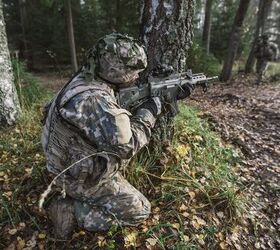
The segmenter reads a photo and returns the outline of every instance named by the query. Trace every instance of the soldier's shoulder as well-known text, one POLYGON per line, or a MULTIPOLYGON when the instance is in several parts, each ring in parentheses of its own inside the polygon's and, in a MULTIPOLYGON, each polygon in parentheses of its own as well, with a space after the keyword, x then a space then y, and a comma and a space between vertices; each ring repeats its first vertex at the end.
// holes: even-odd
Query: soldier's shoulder
POLYGON ((95 107, 95 109, 100 106, 104 107, 108 105, 110 103, 114 103, 115 101, 115 97, 111 95, 111 93, 105 89, 99 88, 89 88, 84 91, 79 93, 78 93, 71 98, 68 101, 66 106, 70 107, 71 106, 75 106, 77 109, 82 106, 95 107))

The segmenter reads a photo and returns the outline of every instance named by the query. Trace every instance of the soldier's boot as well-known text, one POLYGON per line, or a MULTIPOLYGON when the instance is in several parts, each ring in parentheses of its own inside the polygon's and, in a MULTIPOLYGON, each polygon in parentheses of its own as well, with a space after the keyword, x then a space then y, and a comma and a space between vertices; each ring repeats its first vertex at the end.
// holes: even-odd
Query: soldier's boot
POLYGON ((74 210, 74 200, 70 198, 67 198, 63 199, 53 199, 51 203, 47 209, 47 211, 48 215, 54 226, 54 233, 57 238, 63 239, 67 239, 72 231, 74 230, 76 223, 75 215, 74 210))

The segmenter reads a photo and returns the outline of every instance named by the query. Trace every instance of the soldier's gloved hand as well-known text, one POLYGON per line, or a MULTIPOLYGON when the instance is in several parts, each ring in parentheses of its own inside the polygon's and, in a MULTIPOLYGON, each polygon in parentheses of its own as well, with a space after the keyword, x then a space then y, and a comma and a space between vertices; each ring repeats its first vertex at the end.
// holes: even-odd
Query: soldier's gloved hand
POLYGON ((191 94, 194 89, 194 85, 190 84, 191 83, 187 83, 185 84, 179 89, 177 99, 179 100, 184 99, 191 95, 191 94))
POLYGON ((159 97, 154 97, 150 99, 141 105, 138 109, 146 109, 150 111, 154 116, 158 116, 161 112, 161 102, 159 97))

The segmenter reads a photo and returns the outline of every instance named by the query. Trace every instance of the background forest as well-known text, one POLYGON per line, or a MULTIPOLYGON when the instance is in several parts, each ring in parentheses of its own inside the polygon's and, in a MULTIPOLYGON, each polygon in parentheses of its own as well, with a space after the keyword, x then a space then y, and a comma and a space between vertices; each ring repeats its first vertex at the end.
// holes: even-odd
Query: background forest
MULTIPOLYGON (((39 249, 173 249, 280 249, 280 191, 280 136, 280 59, 270 62, 265 81, 260 85, 256 85, 254 48, 258 37, 266 33, 275 44, 280 45, 280 0, 141 0, 0 0, 0 123, 0 248, 8 250, 39 249), (107 232, 91 233, 77 227, 68 240, 56 239, 45 211, 38 208, 40 197, 52 180, 46 171, 45 160, 40 141, 42 126, 42 108, 69 79, 85 61, 87 52, 99 38, 114 31, 129 34, 146 44, 148 57, 148 73, 159 63, 170 63, 178 72, 191 68, 195 73, 203 72, 209 76, 218 75, 220 80, 210 85, 207 93, 196 87, 193 96, 179 103, 180 113, 172 122, 175 128, 173 141, 163 141, 144 149, 134 157, 122 174, 152 202, 152 213, 148 220, 136 227, 113 227, 107 232)), ((45 206, 58 191, 55 187, 46 199, 45 206)))
MULTIPOLYGON (((38 70, 60 69, 70 64, 71 60, 68 29, 69 17, 67 6, 68 1, 38 0, 21 1, 17 0, 3 0, 10 52, 19 52, 19 58, 27 61, 29 69, 38 70)), ((71 4, 75 41, 76 54, 79 66, 84 62, 86 51, 93 46, 94 42, 100 37, 113 31, 130 34, 135 37, 140 37, 140 24, 139 19, 140 13, 140 1, 134 0, 118 0, 114 1, 104 0, 100 1, 96 0, 72 0, 71 4)), ((219 74, 224 60, 226 56, 234 18, 239 4, 237 0, 222 1, 214 0, 202 1, 196 1, 194 20, 194 34, 193 43, 187 64, 195 71, 205 71, 212 73, 219 74), (210 21, 205 22, 205 14, 210 21)), ((244 22, 234 68, 235 72, 244 70, 246 62, 250 53, 256 34, 267 33, 271 34, 273 40, 279 43, 280 39, 279 33, 280 11, 280 5, 278 1, 265 1, 251 0, 244 22), (264 4, 262 12, 257 10, 264 4)))

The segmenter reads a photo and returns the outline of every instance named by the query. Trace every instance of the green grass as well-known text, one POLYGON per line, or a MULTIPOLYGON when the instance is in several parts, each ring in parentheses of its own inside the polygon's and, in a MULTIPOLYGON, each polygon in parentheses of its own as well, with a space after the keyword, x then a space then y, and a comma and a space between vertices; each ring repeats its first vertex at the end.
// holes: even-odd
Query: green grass
POLYGON ((188 67, 192 69, 193 73, 197 73, 202 72, 208 75, 219 75, 222 69, 222 65, 216 57, 212 54, 207 55, 203 48, 201 46, 198 42, 194 42, 192 46, 189 51, 189 56, 188 54, 187 62, 189 62, 188 67))
POLYGON ((272 81, 279 81, 280 77, 280 62, 274 62, 272 63, 273 62, 269 63, 267 71, 267 75, 271 78, 272 81))
POLYGON ((23 110, 27 110, 31 108, 33 104, 35 104, 44 98, 50 95, 48 91, 42 88, 38 83, 38 79, 26 70, 26 64, 23 62, 16 60, 12 60, 12 64, 14 75, 14 80, 16 87, 21 107, 23 110))
POLYGON ((132 164, 131 171, 127 175, 131 182, 140 189, 143 185, 141 175, 145 174, 147 178, 148 176, 166 181, 161 184, 163 198, 167 197, 171 199, 185 198, 185 193, 181 191, 186 187, 193 189, 198 193, 199 197, 204 199, 212 209, 219 209, 219 207, 223 207, 229 215, 234 215, 240 207, 241 200, 239 198, 240 186, 235 175, 233 174, 232 167, 240 162, 239 158, 230 146, 223 145, 217 134, 211 131, 207 122, 199 118, 199 111, 189 107, 181 105, 180 109, 180 113, 175 120, 175 137, 172 144, 166 149, 162 151, 158 149, 154 152, 149 152, 146 148, 136 159, 132 164), (163 166, 158 160, 159 158, 167 160, 163 166), (160 176, 155 176, 157 172, 160 172, 160 176))
POLYGON ((148 196, 152 194, 154 206, 162 207, 160 211, 161 218, 157 224, 153 225, 146 236, 156 238, 160 248, 165 250, 165 246, 172 246, 176 249, 191 249, 203 246, 203 242, 209 247, 217 247, 219 241, 216 238, 216 233, 221 232, 225 233, 230 231, 245 210, 246 204, 246 200, 243 194, 242 186, 233 172, 234 166, 240 163, 240 159, 231 147, 223 144, 218 135, 212 132, 207 122, 199 118, 199 111, 181 104, 180 113, 175 120, 175 136, 173 144, 161 151, 158 148, 155 153, 145 150, 137 157, 131 165, 130 171, 127 175, 128 180, 148 196), (223 216, 221 224, 215 222, 212 218, 220 220, 218 215, 223 216), (198 222, 202 225, 195 224, 197 218, 204 220, 198 222), (174 225, 180 225, 174 234, 174 225), (187 237, 190 240, 185 243, 183 239, 187 237), (196 235, 200 235, 204 239, 198 239, 196 235))
MULTIPOLYGON (((96 249, 102 246, 107 249, 123 249, 124 245, 133 249, 139 245, 146 247, 150 242, 155 245, 156 249, 210 249, 217 248, 222 241, 220 234, 225 236, 232 231, 243 213, 246 205, 243 188, 233 170, 236 164, 240 164, 240 160, 231 147, 223 144, 218 135, 212 132, 206 121, 200 118, 199 111, 181 104, 180 113, 175 120, 175 135, 172 144, 161 147, 146 148, 134 158, 124 173, 128 180, 146 195, 152 204, 152 213, 149 219, 136 228, 130 227, 113 228, 107 232, 95 234, 84 232, 77 228, 71 241, 61 242, 54 240, 45 214, 38 211, 38 201, 40 195, 51 181, 44 172, 45 160, 40 144, 41 124, 41 106, 46 101, 41 97, 36 100, 32 99, 24 110, 20 120, 16 126, 2 131, 0 138, 0 186, 2 191, 0 213, 0 232, 1 236, 0 249, 14 242, 18 242, 19 238, 24 239, 25 243, 33 237, 41 244, 49 247, 67 249, 96 249), (17 229, 17 233, 13 235, 8 234, 10 229, 17 229), (38 233, 46 234, 46 238, 40 239, 38 233), (22 230, 20 226, 24 221, 25 226, 22 230)), ((24 99, 28 99, 28 95, 24 95, 24 99)))

